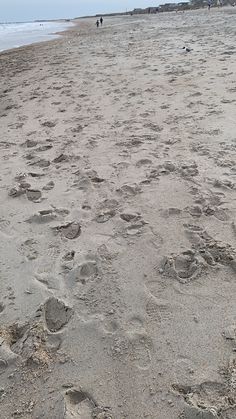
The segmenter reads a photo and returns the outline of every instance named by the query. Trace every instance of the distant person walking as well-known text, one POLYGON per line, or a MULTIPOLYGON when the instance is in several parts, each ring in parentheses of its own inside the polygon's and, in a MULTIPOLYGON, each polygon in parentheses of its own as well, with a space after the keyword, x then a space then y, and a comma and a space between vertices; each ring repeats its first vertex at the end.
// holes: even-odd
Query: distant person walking
POLYGON ((208 0, 208 10, 210 11, 212 4, 212 0, 208 0))
POLYGON ((97 29, 99 26, 99 20, 97 20, 96 23, 97 29))
POLYGON ((100 21, 101 27, 103 24, 103 18, 101 16, 100 21))

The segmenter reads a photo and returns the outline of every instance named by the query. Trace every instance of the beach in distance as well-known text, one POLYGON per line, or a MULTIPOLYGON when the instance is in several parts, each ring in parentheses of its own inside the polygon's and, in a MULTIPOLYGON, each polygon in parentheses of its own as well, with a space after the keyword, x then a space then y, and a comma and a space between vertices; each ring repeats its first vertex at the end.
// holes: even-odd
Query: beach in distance
MULTIPOLYGON (((234 6, 174 13, 105 17, 102 25, 96 26, 97 17, 75 20, 59 38, 13 49, 9 46, 0 55, 0 298, 0 418, 8 419, 236 419, 236 413, 236 168, 236 15, 234 6)), ((42 36, 58 31, 47 27, 42 36)))

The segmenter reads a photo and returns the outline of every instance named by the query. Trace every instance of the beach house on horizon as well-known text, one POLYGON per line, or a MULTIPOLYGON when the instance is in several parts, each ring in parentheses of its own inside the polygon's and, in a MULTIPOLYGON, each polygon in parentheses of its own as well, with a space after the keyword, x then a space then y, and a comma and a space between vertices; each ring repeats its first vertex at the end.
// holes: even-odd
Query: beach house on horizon
POLYGON ((155 14, 159 12, 173 11, 176 10, 186 10, 190 8, 190 2, 188 1, 184 2, 176 3, 168 3, 162 4, 156 7, 148 7, 144 9, 140 8, 136 8, 130 13, 135 14, 155 14))

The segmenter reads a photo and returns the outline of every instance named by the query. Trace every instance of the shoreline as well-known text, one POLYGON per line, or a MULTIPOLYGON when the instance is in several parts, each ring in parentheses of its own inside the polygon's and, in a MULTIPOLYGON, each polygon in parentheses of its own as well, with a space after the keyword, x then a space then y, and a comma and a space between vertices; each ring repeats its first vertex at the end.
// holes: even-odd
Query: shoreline
POLYGON ((78 20, 77 26, 63 32, 60 38, 5 51, 0 54, 0 243, 1 263, 0 333, 1 415, 6 419, 18 416, 27 419, 69 419, 78 417, 92 419, 190 419, 197 417, 232 419, 236 418, 235 374, 236 356, 235 270, 236 263, 235 210, 236 170, 235 111, 235 19, 227 13, 201 10, 182 14, 164 13, 160 16, 118 17, 104 19, 104 28, 96 28, 94 18, 78 20))
MULTIPOLYGON (((67 28, 65 28, 65 30, 53 32, 43 35, 44 36, 49 38, 50 39, 46 39, 43 41, 36 41, 31 43, 20 45, 19 47, 9 48, 5 49, 0 51, 0 55, 1 54, 5 52, 8 52, 12 50, 16 50, 20 48, 28 47, 29 46, 41 44, 41 43, 54 41, 58 39, 63 36, 64 33, 71 30, 69 27, 67 28), (48 37, 51 37, 51 40, 50 38, 48 37)), ((67 23, 65 20, 59 20, 57 21, 44 21, 47 23, 67 23)), ((68 22, 68 27, 70 23, 76 26, 76 23, 72 21, 70 22, 68 22)), ((24 23, 41 23, 39 22, 21 22, 24 23)), ((71 28, 73 27, 72 25, 71 28)))

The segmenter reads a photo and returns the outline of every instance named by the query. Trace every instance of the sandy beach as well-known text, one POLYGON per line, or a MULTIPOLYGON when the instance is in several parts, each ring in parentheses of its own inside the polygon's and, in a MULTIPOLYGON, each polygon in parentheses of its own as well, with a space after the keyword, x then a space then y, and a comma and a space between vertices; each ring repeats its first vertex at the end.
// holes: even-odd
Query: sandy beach
POLYGON ((20 48, 0 54, 0 282, 1 286, 0 307, 0 417, 31 419, 236 419, 236 196, 235 192, 236 160, 236 36, 234 7, 181 13, 105 18, 103 28, 96 29, 96 19, 80 19, 76 27, 57 40, 20 48))

